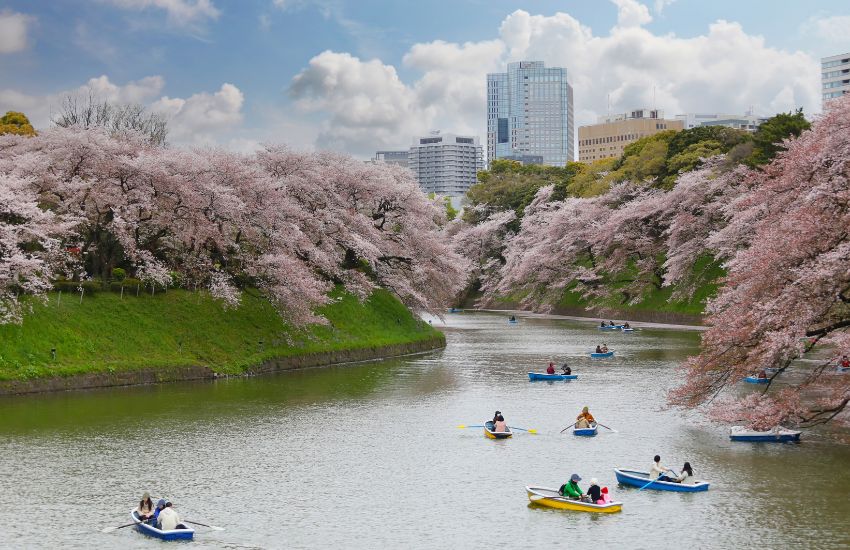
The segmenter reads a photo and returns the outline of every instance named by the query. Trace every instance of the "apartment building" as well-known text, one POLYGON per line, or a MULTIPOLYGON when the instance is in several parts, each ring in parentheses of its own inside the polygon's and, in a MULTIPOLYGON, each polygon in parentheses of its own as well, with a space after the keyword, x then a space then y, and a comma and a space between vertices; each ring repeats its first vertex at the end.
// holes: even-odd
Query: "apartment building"
POLYGON ((645 109, 637 109, 627 113, 601 117, 597 124, 580 127, 578 132, 579 136, 579 161, 584 162, 591 162, 602 159, 611 158, 619 158, 623 153, 625 147, 641 138, 668 130, 683 130, 685 121, 664 119, 662 111, 645 109))

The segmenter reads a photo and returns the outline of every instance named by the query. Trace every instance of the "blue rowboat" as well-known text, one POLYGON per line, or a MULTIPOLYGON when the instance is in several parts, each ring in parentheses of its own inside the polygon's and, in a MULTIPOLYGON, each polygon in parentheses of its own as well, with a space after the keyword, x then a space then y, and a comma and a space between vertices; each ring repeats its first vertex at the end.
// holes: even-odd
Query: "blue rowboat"
POLYGON ((463 311, 464 310, 460 309, 452 307, 447 309, 448 313, 459 313, 463 311))
POLYGON ((530 380, 574 380, 578 378, 578 374, 564 375, 566 374, 550 374, 542 373, 528 372, 528 376, 530 380))
POLYGON ((578 428, 574 426, 573 431, 573 435, 578 436, 593 436, 597 435, 598 425, 594 422, 591 427, 587 428, 578 428))
POLYGON ((508 322, 510 324, 517 324, 518 322, 518 320, 512 319, 514 320, 509 319, 508 322))
POLYGON ((693 484, 686 484, 664 481, 655 481, 649 485, 651 480, 648 472, 644 472, 626 469, 616 468, 614 469, 617 480, 620 484, 641 487, 647 486, 647 489, 678 492, 694 492, 707 491, 709 487, 709 482, 703 481, 697 481, 693 484))
POLYGON ((605 326, 599 326, 598 329, 601 330, 617 330, 622 329, 622 325, 617 325, 613 326, 607 325, 605 326))
POLYGON ((774 374, 778 372, 779 372, 780 369, 779 368, 775 368, 767 367, 769 368, 765 368, 764 370, 766 374, 774 374))
POLYGON ((591 352, 590 355, 593 358, 605 358, 610 357, 614 355, 614 351, 610 351, 603 353, 599 353, 591 352))
POLYGON ((760 378, 752 376, 744 377, 744 381, 748 383, 757 384, 766 384, 771 380, 768 378, 760 378))
POLYGON ((145 535, 164 540, 192 540, 194 535, 194 529, 182 524, 178 524, 176 529, 170 530, 162 530, 152 525, 142 522, 135 509, 130 511, 132 520, 136 523, 136 529, 145 535))
POLYGON ((734 441, 759 442, 799 442, 801 431, 790 430, 779 426, 767 431, 759 431, 753 430, 740 426, 735 426, 730 429, 730 439, 734 441))

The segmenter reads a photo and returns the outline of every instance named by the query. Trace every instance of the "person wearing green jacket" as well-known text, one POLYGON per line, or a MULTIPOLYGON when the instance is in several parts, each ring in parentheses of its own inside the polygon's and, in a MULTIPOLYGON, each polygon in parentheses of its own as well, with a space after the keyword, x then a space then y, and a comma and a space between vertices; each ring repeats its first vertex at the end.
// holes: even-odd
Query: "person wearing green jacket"
POLYGON ((582 479, 579 475, 574 473, 570 476, 570 481, 561 486, 560 493, 565 497, 578 500, 582 499, 584 495, 577 482, 582 479))

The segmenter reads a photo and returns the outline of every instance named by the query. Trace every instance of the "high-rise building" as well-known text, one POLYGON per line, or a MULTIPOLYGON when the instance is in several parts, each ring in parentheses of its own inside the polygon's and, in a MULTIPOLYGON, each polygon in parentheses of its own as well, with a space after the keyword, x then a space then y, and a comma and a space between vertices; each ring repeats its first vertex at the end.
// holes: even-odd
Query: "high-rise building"
POLYGON ((574 147, 573 90, 567 79, 567 69, 554 67, 546 68, 543 61, 522 61, 508 64, 507 73, 492 73, 487 75, 488 116, 487 145, 487 156, 489 160, 514 156, 542 156, 544 165, 562 166, 575 158, 574 147))
POLYGON ((683 121, 685 130, 701 126, 723 126, 743 130, 749 132, 755 132, 761 124, 767 120, 767 118, 754 115, 750 112, 742 115, 738 114, 702 113, 689 113, 676 115, 675 119, 683 121))
POLYGON ((824 105, 831 99, 840 97, 846 94, 850 94, 850 53, 826 57, 821 59, 822 79, 822 101, 824 105))
POLYGON ((408 162, 409 150, 388 150, 384 151, 377 151, 372 160, 373 163, 383 163, 401 166, 407 168, 408 166, 408 162))
POLYGON ((477 172, 483 169, 483 158, 482 149, 477 136, 464 136, 432 132, 429 136, 415 137, 408 156, 410 169, 414 174, 423 192, 451 196, 462 196, 473 185, 477 182, 477 172))
POLYGON ((585 163, 607 158, 619 158, 627 145, 644 137, 668 130, 682 130, 684 125, 682 120, 663 119, 663 112, 656 110, 638 109, 627 113, 599 117, 599 122, 594 125, 583 126, 579 128, 579 160, 585 163))

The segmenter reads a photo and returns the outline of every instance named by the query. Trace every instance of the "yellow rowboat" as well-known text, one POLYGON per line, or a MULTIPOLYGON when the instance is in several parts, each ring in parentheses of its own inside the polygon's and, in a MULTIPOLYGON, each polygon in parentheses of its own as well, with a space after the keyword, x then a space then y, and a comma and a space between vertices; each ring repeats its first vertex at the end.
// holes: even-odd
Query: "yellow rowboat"
POLYGON ((512 437, 513 433, 509 427, 507 432, 495 432, 495 424, 491 421, 486 421, 484 427, 484 432, 485 436, 491 439, 504 439, 512 437))
POLYGON ((622 502, 612 502, 605 504, 597 504, 569 499, 560 495, 557 489, 527 486, 526 489, 529 500, 534 504, 559 509, 588 512, 605 513, 613 513, 622 511, 622 502))

